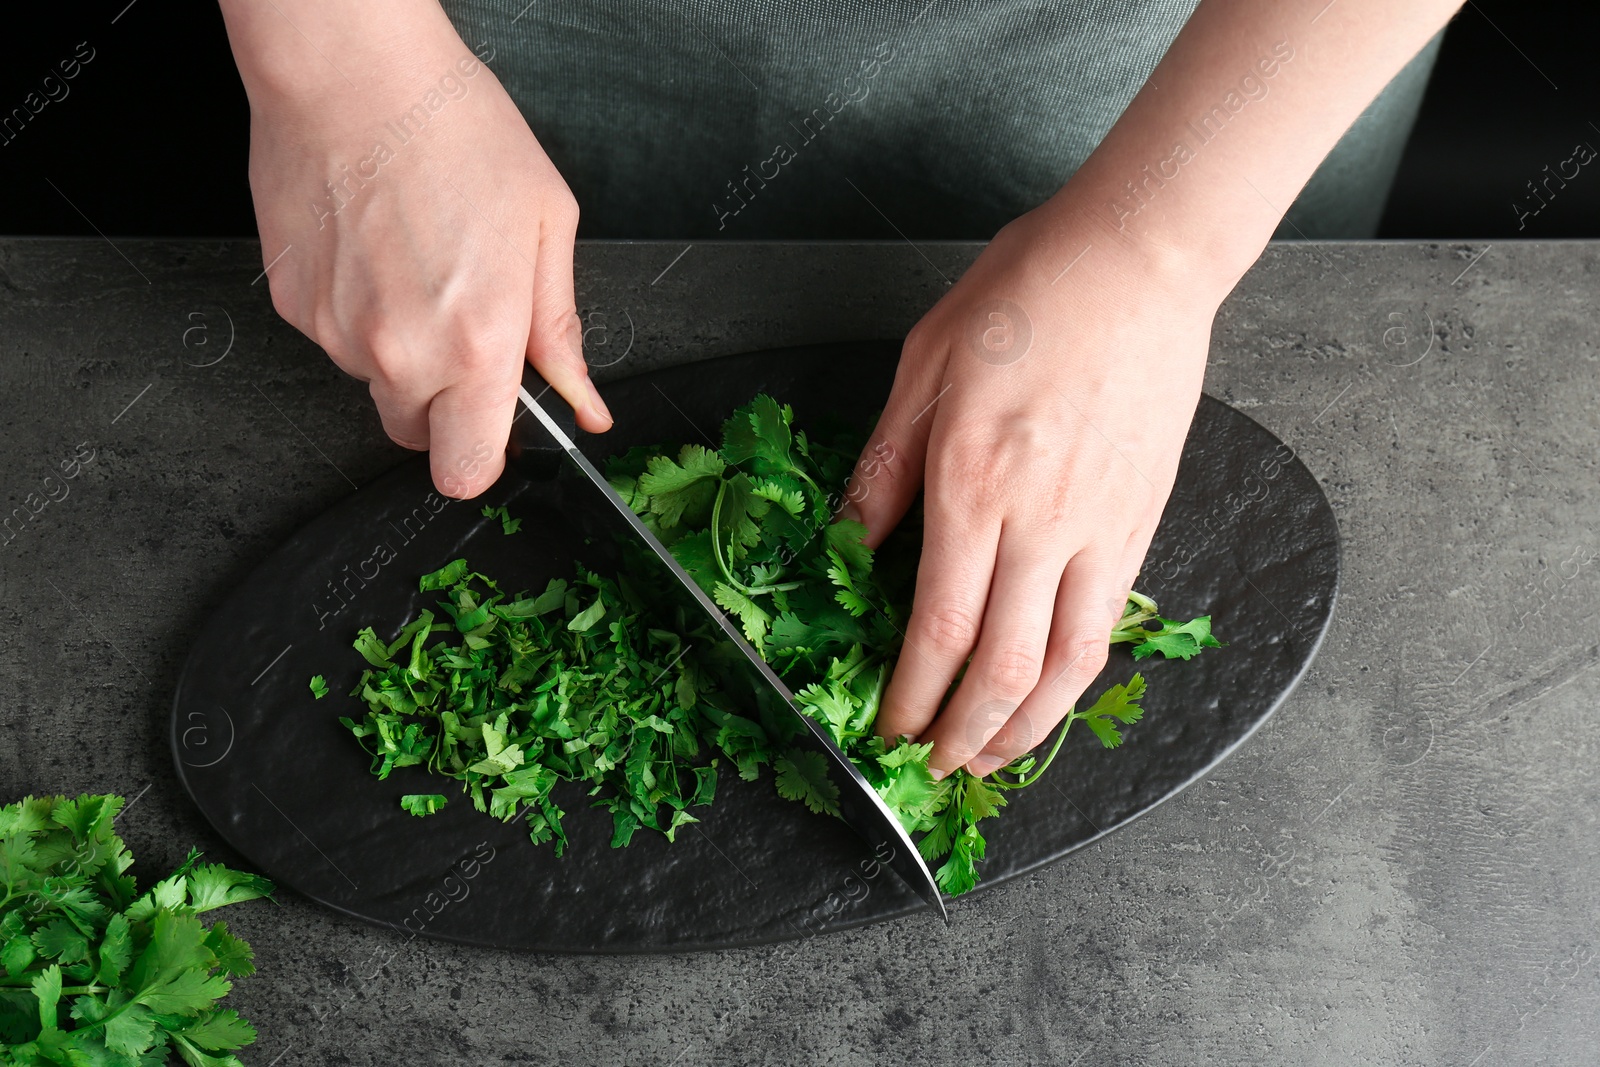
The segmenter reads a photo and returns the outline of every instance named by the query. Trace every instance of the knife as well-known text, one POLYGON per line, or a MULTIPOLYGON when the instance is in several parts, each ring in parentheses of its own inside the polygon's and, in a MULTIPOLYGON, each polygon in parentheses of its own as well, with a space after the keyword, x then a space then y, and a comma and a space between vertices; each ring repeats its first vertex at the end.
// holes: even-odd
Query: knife
POLYGON ((514 419, 510 455, 513 464, 532 477, 580 485, 564 515, 579 524, 596 548, 620 538, 643 544, 642 558, 658 571, 661 587, 677 591, 688 618, 708 617, 717 625, 715 632, 725 654, 716 658, 734 675, 763 723, 778 723, 796 735, 794 743, 825 755, 840 796, 839 808, 844 821, 871 847, 876 856, 948 922, 948 914, 935 880, 900 821, 820 725, 800 711, 790 690, 744 637, 739 628, 701 588, 571 439, 577 428, 569 408, 558 399, 550 413, 537 399, 551 390, 530 368, 518 393, 526 409, 514 419), (582 480, 557 477, 574 466, 581 472, 582 480))

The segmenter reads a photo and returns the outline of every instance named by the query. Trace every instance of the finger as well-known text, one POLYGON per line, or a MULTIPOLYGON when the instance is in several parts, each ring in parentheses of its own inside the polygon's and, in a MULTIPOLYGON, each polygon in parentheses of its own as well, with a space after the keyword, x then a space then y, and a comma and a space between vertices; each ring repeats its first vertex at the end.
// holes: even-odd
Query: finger
POLYGON ((1050 543, 1002 534, 981 635, 963 680, 930 729, 917 740, 934 743, 928 766, 940 777, 964 765, 983 750, 1035 688, 1043 668, 1055 601, 1065 564, 1064 553, 1050 543))
POLYGON ((1123 554, 1120 573, 1125 579, 1124 593, 1131 588, 1142 570, 1156 528, 1154 520, 1149 525, 1136 528, 1129 537, 1123 554))
POLYGON ((914 330, 904 345, 891 392, 883 412, 856 465, 844 491, 845 499, 838 517, 861 522, 867 527, 866 545, 876 548, 900 521, 923 485, 927 444, 942 390, 947 359, 941 354, 930 355, 921 348, 920 336, 914 330))
POLYGON ((1103 668, 1108 658, 1110 632, 1120 614, 1127 591, 1119 552, 1113 564, 1111 554, 1089 551, 1075 555, 1061 579, 1039 682, 1000 731, 985 744, 981 754, 967 763, 968 772, 982 777, 1044 742, 1103 668))
POLYGON ((930 501, 923 553, 919 566, 912 610, 900 655, 875 721, 876 732, 892 744, 903 735, 918 736, 931 724, 954 678, 975 647, 994 570, 999 524, 997 517, 991 525, 975 526, 969 516, 953 522, 935 499, 930 501))
POLYGON ((573 270, 573 256, 577 218, 575 206, 570 217, 547 223, 541 234, 533 288, 531 325, 527 343, 527 359, 574 410, 579 426, 589 432, 603 432, 612 426, 612 418, 591 379, 582 352, 582 329, 576 312, 573 270))
POLYGON ((417 451, 427 451, 430 445, 429 416, 430 393, 417 387, 410 379, 397 380, 385 377, 375 377, 369 381, 369 392, 376 406, 385 432, 397 445, 417 451))
POLYGON ((448 496, 460 499, 473 498, 491 486, 501 473, 521 375, 521 361, 509 334, 497 344, 491 340, 476 343, 487 346, 463 355, 461 376, 432 397, 428 410, 431 472, 436 486, 448 496))

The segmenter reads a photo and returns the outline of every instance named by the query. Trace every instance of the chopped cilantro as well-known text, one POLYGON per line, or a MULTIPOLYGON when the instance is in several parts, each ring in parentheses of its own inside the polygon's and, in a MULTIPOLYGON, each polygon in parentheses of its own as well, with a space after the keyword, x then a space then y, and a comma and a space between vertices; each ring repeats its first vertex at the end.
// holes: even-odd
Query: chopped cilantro
POLYGON ((320 699, 329 693, 325 678, 319 674, 311 677, 309 684, 310 691, 316 699, 320 699))
POLYGON ((482 509, 482 515, 487 518, 499 518, 502 525, 503 534, 508 536, 515 533, 520 529, 522 521, 520 518, 512 519, 505 506, 492 507, 487 505, 482 509))
POLYGON ((446 805, 448 799, 442 794, 408 794, 401 797, 400 803, 402 808, 414 816, 423 817, 436 813, 446 805))

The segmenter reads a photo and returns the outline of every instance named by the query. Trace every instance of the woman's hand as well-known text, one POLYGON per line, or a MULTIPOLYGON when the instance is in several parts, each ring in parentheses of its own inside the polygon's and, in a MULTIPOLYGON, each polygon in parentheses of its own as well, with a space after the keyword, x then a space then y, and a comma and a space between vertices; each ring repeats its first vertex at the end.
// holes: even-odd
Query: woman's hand
MULTIPOLYGON (((304 25, 306 39, 322 39, 326 65, 263 8, 266 24, 254 27, 225 7, 236 44, 277 31, 283 39, 239 60, 252 101, 250 179, 274 305, 283 317, 324 348, 346 373, 367 382, 388 435, 406 448, 431 450, 434 483, 448 496, 471 497, 487 488, 500 473, 525 357, 576 410, 580 426, 596 433, 612 421, 587 375, 574 299, 572 260, 578 209, 573 197, 501 85, 430 1, 395 3, 339 48, 327 44, 340 27, 304 25), (310 93, 299 78, 254 76, 268 55, 292 54, 323 83, 310 93), (342 82, 328 67, 350 75, 342 82)), ((288 13, 300 20, 320 17, 310 8, 288 13)))
POLYGON ((1212 319, 1226 287, 1197 284, 1175 257, 1143 256, 1129 243, 1086 228, 1064 204, 1052 202, 1007 226, 952 289, 908 334, 888 406, 862 456, 850 496, 874 546, 882 541, 925 485, 924 546, 904 646, 876 722, 879 735, 936 742, 929 763, 939 775, 963 766, 984 775, 1043 741, 1105 664, 1110 634, 1161 516, 1202 384, 1212 319), (942 712, 939 706, 970 655, 965 674, 942 712))

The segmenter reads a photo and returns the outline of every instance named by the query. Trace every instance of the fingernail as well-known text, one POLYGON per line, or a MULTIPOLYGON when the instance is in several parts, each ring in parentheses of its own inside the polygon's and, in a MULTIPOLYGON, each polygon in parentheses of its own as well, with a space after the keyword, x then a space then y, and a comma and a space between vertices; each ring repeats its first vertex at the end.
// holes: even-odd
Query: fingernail
POLYGON ((897 736, 901 742, 912 742, 915 740, 915 736, 909 733, 902 733, 897 736))
POLYGON ((947 777, 950 772, 943 769, 929 766, 930 773, 933 780, 938 781, 947 777))
POLYGON ((859 523, 863 522, 860 510, 854 502, 846 502, 834 516, 835 521, 846 520, 859 523))
POLYGON ((1007 762, 1004 758, 991 755, 981 755, 969 761, 966 766, 969 773, 976 777, 985 777, 996 770, 1007 762))
POLYGON ((591 409, 605 419, 608 424, 613 423, 614 420, 598 391, 592 379, 585 379, 590 399, 591 409))

